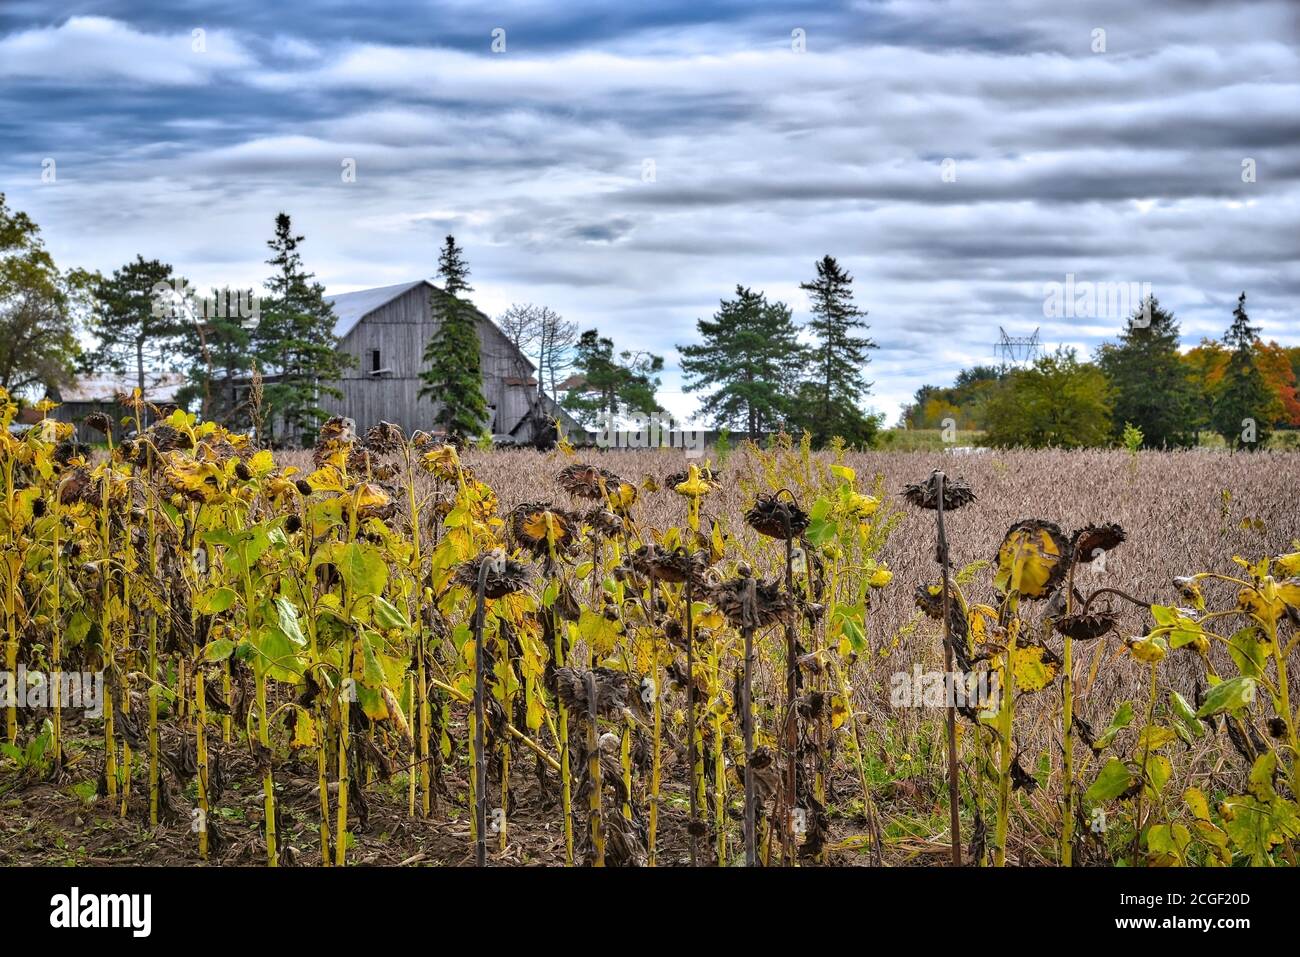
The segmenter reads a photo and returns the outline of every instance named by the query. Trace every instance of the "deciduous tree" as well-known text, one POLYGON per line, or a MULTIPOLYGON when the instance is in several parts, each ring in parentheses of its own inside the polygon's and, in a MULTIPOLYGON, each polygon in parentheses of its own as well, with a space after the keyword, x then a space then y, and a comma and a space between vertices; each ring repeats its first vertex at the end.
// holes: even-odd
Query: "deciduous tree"
POLYGON ((39 227, 23 212, 11 210, 0 192, 0 386, 14 394, 29 393, 32 398, 40 398, 46 389, 71 384, 81 353, 77 333, 90 309, 90 293, 99 278, 82 270, 60 271, 41 240, 39 227))
POLYGON ((1074 349, 1060 349, 1040 358, 1029 368, 1011 371, 991 399, 988 410, 987 444, 1002 447, 1051 447, 1070 448, 1105 445, 1111 436, 1112 412, 1107 378, 1095 365, 1080 362, 1074 349))

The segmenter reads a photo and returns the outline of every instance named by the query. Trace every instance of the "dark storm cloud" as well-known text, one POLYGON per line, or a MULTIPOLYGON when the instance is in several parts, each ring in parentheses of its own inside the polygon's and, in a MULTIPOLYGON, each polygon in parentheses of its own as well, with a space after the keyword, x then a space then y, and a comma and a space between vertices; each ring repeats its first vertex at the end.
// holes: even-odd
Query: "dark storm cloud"
MULTIPOLYGON (((879 349, 869 370, 876 406, 892 415, 921 382, 942 382, 963 366, 990 361, 999 326, 1089 352, 1122 324, 1122 316, 1063 321, 1044 315, 1045 284, 1065 280, 1149 283, 1182 323, 1185 342, 1223 333, 1241 288, 1266 337, 1300 343, 1300 322, 1288 307, 1300 291, 1295 239, 1300 211, 1300 79, 1296 6, 1287 0, 1231 5, 1178 0, 1046 4, 1032 0, 894 0, 621 4, 400 0, 379 6, 339 0, 308 4, 139 0, 10 0, 0 9, 0 189, 37 219, 60 262, 110 270, 138 253, 166 258, 200 285, 259 281, 272 218, 281 208, 294 214, 308 263, 331 288, 392 283, 431 273, 439 238, 452 231, 467 249, 479 303, 494 314, 512 301, 542 300, 586 328, 598 326, 625 346, 669 355, 739 282, 807 313, 800 286, 821 254, 834 253, 853 273, 879 349), (488 52, 495 27, 506 29, 506 53, 488 52), (42 161, 57 161, 58 182, 41 183, 42 161), (342 181, 343 163, 356 163, 356 182, 342 181)), ((669 396, 673 411, 688 411, 695 399, 669 396)))

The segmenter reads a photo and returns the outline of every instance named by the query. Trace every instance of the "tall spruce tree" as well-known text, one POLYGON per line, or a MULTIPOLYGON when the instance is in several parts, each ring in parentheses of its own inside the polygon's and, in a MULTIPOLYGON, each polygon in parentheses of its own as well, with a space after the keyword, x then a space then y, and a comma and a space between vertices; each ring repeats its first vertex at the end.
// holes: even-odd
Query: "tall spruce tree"
POLYGON ((420 375, 423 383, 419 397, 429 397, 439 405, 434 420, 454 440, 462 443, 480 437, 489 426, 487 404, 484 397, 476 310, 465 297, 472 289, 468 282, 469 270, 453 236, 448 235, 439 256, 438 274, 443 288, 431 295, 431 311, 440 321, 424 352, 425 371, 420 375))
POLYGON ((262 301, 261 314, 253 338, 258 367, 269 379, 264 388, 264 420, 283 429, 282 435, 272 437, 290 444, 309 444, 317 427, 329 414, 318 405, 322 396, 342 397, 342 392, 330 383, 337 382, 353 359, 338 349, 338 339, 334 334, 336 318, 324 295, 324 288, 305 268, 298 248, 305 238, 294 234, 289 214, 281 213, 276 216, 274 237, 267 242, 273 256, 266 262, 275 270, 266 283, 268 294, 262 301))
POLYGON ((1128 320, 1117 344, 1106 343, 1097 351, 1097 363, 1111 384, 1113 407, 1114 438, 1119 439, 1127 423, 1142 430, 1144 446, 1151 448, 1177 447, 1194 444, 1196 425, 1196 391, 1179 352, 1179 326, 1172 314, 1162 309, 1156 297, 1150 296, 1128 320))
POLYGON ((816 278, 799 286, 811 297, 812 318, 806 326, 816 338, 810 355, 810 375, 799 390, 799 416, 795 423, 810 432, 815 442, 822 445, 837 435, 849 442, 868 444, 874 439, 879 420, 862 412, 859 403, 870 391, 871 383, 866 380, 864 370, 869 361, 869 351, 877 347, 870 338, 856 333, 869 327, 861 319, 867 314, 853 302, 852 277, 828 254, 816 264, 816 278))
POLYGON ((763 294, 737 284, 735 299, 723 299, 712 319, 698 319, 697 327, 702 343, 677 347, 682 355, 681 367, 687 378, 684 387, 687 392, 710 390, 705 406, 715 426, 745 429, 751 437, 780 426, 789 410, 790 398, 806 357, 806 349, 800 344, 790 308, 781 302, 769 303, 763 294))
POLYGON ((1233 314, 1234 319, 1224 338, 1224 343, 1231 351, 1224 374, 1214 394, 1213 427, 1232 449, 1258 449, 1264 447, 1271 433, 1271 424, 1277 416, 1277 401, 1256 364, 1256 355, 1259 347, 1258 328, 1251 325, 1245 307, 1246 294, 1242 291, 1233 314))

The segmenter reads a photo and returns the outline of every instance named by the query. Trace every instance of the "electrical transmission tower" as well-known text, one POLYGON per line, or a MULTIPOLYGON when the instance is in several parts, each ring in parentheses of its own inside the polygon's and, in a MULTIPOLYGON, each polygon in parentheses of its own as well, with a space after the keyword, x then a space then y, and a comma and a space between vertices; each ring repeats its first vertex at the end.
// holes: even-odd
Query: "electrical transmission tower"
POLYGON ((999 342, 994 345, 995 353, 999 358, 1001 366, 1004 370, 1011 366, 1022 367, 1033 363, 1041 354, 1042 348, 1037 327, 1030 336, 1010 336, 1000 325, 999 329, 1000 337, 999 342))

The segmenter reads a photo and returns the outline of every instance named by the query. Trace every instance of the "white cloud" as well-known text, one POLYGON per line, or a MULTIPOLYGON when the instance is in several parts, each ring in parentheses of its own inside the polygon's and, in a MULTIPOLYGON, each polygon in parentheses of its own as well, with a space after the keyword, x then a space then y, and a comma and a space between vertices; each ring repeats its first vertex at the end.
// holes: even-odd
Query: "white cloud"
POLYGON ((38 81, 67 86, 104 81, 117 81, 154 86, 193 86, 209 81, 214 74, 251 67, 254 62, 228 32, 208 29, 203 37, 204 52, 194 51, 196 39, 191 30, 164 35, 140 32, 126 24, 104 17, 73 17, 58 26, 34 28, 0 37, 0 77, 38 81))
MULTIPOLYGON (((620 345, 669 355, 739 282, 808 313, 801 283, 822 254, 835 254, 851 271, 874 338, 872 404, 890 414, 923 382, 944 383, 962 366, 993 362, 998 327, 1090 348, 1119 326, 1110 320, 1051 320, 1042 315, 1043 283, 1064 279, 1149 282, 1182 322, 1185 342, 1223 332, 1242 286, 1265 336, 1300 343, 1300 324, 1288 309, 1300 288, 1293 238, 1300 215, 1300 56, 1286 44, 1286 2, 1255 2, 1242 15, 1199 4, 1102 0, 1083 10, 1068 5, 950 0, 937 18, 930 2, 891 0, 809 24, 809 53, 791 53, 787 34, 810 12, 765 6, 706 25, 651 16, 613 36, 531 45, 529 27, 541 9, 517 5, 506 19, 508 53, 481 51, 432 46, 414 29, 410 45, 379 43, 365 32, 295 34, 285 19, 266 37, 209 31, 207 60, 189 53, 189 32, 154 34, 125 23, 85 17, 0 37, 0 76, 41 85, 62 82, 86 99, 84 109, 47 114, 19 97, 0 100, 22 112, 23 149, 0 160, 11 203, 34 215, 61 261, 111 269, 138 251, 167 258, 199 284, 259 281, 274 212, 292 212, 308 265, 332 289, 377 285, 432 274, 439 239, 450 230, 467 249, 478 301, 490 313, 531 298, 615 337, 620 345), (35 185, 40 156, 70 153, 55 190, 35 185), (1090 30, 1106 28, 1108 53, 1089 52, 1090 30), (1240 181, 1242 157, 1258 160, 1258 183, 1240 181), (340 182, 341 158, 358 160, 357 183, 340 182), (940 180, 943 158, 956 159, 957 183, 940 180), (655 161, 655 182, 642 182, 642 160, 655 161), (113 96, 126 83, 140 100, 113 96)), ((694 408, 695 396, 670 395, 665 403, 678 414, 694 408)), ((681 387, 670 367, 665 387, 681 387)))

